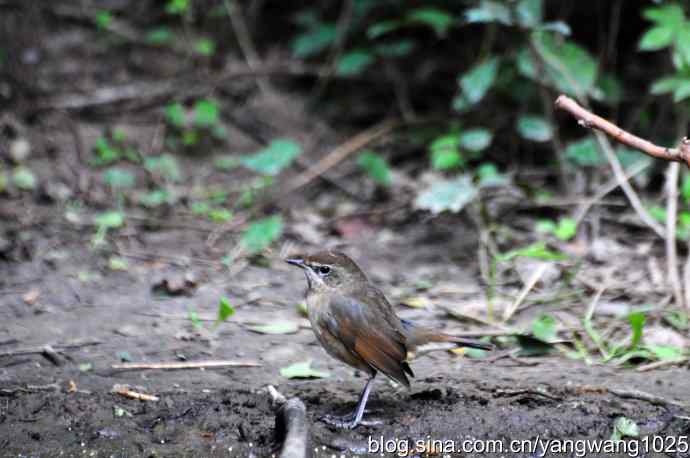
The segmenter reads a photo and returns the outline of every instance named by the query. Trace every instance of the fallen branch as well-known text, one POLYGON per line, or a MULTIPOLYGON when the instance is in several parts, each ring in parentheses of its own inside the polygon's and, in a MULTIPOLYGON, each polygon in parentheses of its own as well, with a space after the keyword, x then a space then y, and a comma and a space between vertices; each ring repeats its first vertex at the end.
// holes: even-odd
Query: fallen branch
POLYGON ((620 143, 640 151, 650 156, 660 159, 676 162, 682 162, 690 167, 690 139, 684 138, 676 148, 672 148, 662 147, 642 138, 636 136, 626 131, 609 121, 599 116, 592 113, 578 104, 575 100, 564 95, 560 95, 555 102, 556 107, 573 115, 583 127, 595 129, 604 133, 620 143))
POLYGON ((248 361, 211 360, 209 361, 170 362, 146 363, 130 363, 114 364, 110 367, 113 369, 131 370, 140 369, 154 369, 171 370, 188 369, 207 368, 230 367, 261 367, 260 363, 248 361))
POLYGON ((301 400, 297 398, 292 398, 288 400, 272 386, 270 384, 267 389, 272 401, 272 406, 275 412, 275 442, 282 443, 279 458, 306 458, 308 455, 309 434, 308 425, 306 419, 306 408, 301 400))

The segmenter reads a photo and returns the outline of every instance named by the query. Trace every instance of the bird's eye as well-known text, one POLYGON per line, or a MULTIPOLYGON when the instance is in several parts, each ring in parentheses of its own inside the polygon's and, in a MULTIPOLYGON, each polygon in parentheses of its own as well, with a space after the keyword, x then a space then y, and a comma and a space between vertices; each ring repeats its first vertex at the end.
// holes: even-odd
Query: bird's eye
POLYGON ((320 266, 318 269, 319 274, 324 275, 324 276, 329 274, 331 270, 332 269, 328 266, 320 266))

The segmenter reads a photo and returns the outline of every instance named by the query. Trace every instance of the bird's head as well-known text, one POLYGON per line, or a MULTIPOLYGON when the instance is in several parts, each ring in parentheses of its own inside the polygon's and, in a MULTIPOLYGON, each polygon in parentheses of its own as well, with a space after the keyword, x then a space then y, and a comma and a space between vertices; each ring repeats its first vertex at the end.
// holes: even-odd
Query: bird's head
POLYGON ((368 281, 365 275, 356 263, 344 253, 336 251, 323 251, 308 255, 294 255, 285 260, 288 264, 294 265, 303 269, 305 273, 310 290, 315 290, 327 288, 331 289, 348 290, 351 288, 355 288, 362 282, 368 281))

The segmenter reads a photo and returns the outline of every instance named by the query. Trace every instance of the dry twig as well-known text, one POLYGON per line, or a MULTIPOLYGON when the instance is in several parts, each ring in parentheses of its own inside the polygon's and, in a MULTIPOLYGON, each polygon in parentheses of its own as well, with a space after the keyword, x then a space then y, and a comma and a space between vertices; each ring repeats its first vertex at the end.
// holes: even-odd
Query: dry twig
POLYGON ((621 188, 626 195, 631 205, 643 222, 662 238, 666 236, 665 230, 649 213, 643 205, 638 195, 626 180, 624 170, 607 139, 607 134, 619 142, 636 149, 651 156, 676 161, 682 161, 690 164, 690 140, 684 138, 678 149, 672 149, 659 147, 648 141, 627 132, 609 121, 594 114, 581 106, 574 100, 564 95, 560 95, 555 102, 556 107, 569 113, 578 119, 578 123, 585 127, 594 129, 597 140, 611 166, 621 188))
POLYGON ((113 386, 111 391, 116 394, 132 399, 144 401, 150 401, 154 402, 159 401, 159 397, 152 395, 131 390, 128 386, 124 385, 117 384, 113 386))
POLYGON ((640 151, 650 156, 660 159, 677 162, 683 162, 690 166, 690 139, 684 138, 676 148, 668 148, 659 146, 649 141, 636 136, 626 131, 609 121, 592 113, 581 106, 573 99, 564 95, 560 95, 555 102, 556 107, 573 115, 583 127, 595 129, 606 134, 620 143, 624 144, 640 151))
POLYGON ((549 265, 546 263, 540 263, 538 267, 534 271, 514 302, 512 303, 510 307, 506 308, 503 315, 503 321, 507 322, 517 310, 532 289, 540 279, 549 265))

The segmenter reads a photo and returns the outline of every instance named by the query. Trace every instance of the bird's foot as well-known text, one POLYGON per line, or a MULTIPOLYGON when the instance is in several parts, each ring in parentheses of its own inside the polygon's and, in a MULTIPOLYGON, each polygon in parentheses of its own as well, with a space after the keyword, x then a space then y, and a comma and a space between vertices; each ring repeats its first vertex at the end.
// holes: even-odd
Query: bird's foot
POLYGON ((320 418, 321 421, 329 425, 342 429, 353 429, 360 425, 365 426, 374 426, 382 424, 382 422, 378 420, 368 420, 360 419, 358 422, 354 415, 340 416, 330 415, 326 415, 320 418))

